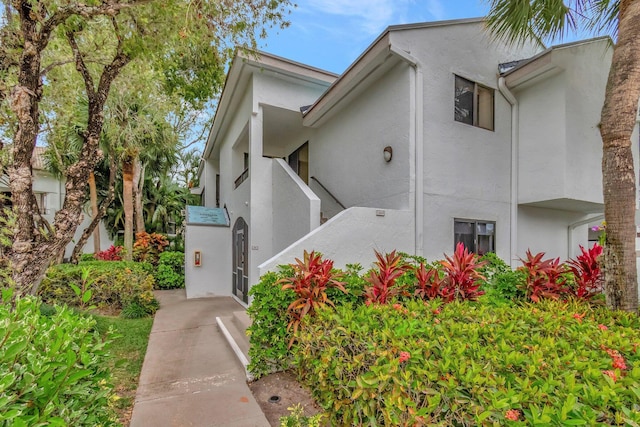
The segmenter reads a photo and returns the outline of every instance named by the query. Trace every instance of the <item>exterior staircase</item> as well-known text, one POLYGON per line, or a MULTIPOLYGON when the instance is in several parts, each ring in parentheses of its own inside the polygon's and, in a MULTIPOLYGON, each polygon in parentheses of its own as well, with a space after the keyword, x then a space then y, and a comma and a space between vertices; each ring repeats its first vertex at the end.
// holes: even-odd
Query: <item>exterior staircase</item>
POLYGON ((249 353, 249 339, 246 333, 247 329, 251 324, 251 320, 245 310, 233 312, 233 316, 215 317, 220 329, 239 360, 244 366, 248 382, 254 380, 247 368, 250 362, 249 353))

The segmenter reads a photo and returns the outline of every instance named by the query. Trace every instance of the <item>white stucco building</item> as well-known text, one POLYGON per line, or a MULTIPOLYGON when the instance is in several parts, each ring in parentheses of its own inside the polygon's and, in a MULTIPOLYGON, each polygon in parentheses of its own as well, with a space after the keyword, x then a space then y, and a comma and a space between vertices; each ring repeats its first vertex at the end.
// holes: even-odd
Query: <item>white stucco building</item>
MULTIPOLYGON (((44 160, 45 147, 35 147, 32 160, 33 180, 33 190, 41 215, 51 224, 53 224, 56 212, 61 209, 64 201, 65 193, 65 183, 63 179, 56 178, 54 175, 46 170, 44 160)), ((80 239, 84 230, 91 222, 91 214, 85 208, 84 219, 78 227, 71 242, 67 246, 65 250, 65 258, 70 257, 76 242, 80 239)), ((99 223, 101 251, 109 248, 114 242, 110 239, 103 223, 99 223)), ((0 177, 0 192, 6 196, 10 197, 9 181, 7 175, 0 177)), ((89 238, 83 249, 83 253, 93 253, 93 234, 89 238)))
POLYGON ((441 259, 460 240, 477 253, 492 251, 513 264, 528 248, 565 259, 576 254, 579 244, 588 245, 588 225, 602 219, 601 142, 598 127, 612 51, 607 38, 592 39, 542 50, 532 46, 511 47, 489 37, 480 18, 388 27, 344 73, 337 75, 265 53, 239 54, 232 63, 205 148, 199 179, 205 206, 225 209, 230 227, 186 226, 187 296, 234 295, 247 302, 246 291, 265 272, 315 249, 340 265, 358 262, 367 268, 374 259, 374 251, 398 250, 424 256, 429 260, 441 259), (201 255, 201 266, 192 265, 195 252, 201 255))

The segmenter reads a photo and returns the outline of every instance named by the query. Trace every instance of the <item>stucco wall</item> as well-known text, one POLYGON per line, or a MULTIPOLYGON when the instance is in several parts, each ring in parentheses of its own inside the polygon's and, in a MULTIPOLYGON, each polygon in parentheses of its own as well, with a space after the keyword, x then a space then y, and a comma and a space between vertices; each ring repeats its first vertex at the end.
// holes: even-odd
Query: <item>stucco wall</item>
MULTIPOLYGON (((566 66, 567 132, 566 192, 571 198, 599 203, 603 201, 601 168, 602 154, 602 141, 599 130, 599 126, 612 54, 612 48, 606 39, 598 42, 578 45, 570 49, 561 50, 559 59, 560 65, 571 64, 566 66)), ((637 153, 638 147, 636 142, 634 149, 637 153)))
POLYGON ((487 200, 460 198, 453 196, 425 195, 424 209, 425 233, 424 239, 425 243, 424 250, 424 256, 430 261, 443 258, 443 253, 450 254, 454 251, 454 219, 468 219, 495 222, 495 242, 496 254, 505 261, 509 260, 510 240, 510 204, 506 202, 499 202, 487 200))
POLYGON ((232 296, 232 278, 231 228, 223 227, 192 225, 187 225, 185 231, 185 278, 187 298, 194 298, 214 296, 232 296), (200 267, 194 267, 194 252, 200 250, 202 263, 200 267))
POLYGON ((320 200, 291 169, 282 159, 274 159, 272 163, 273 171, 273 180, 272 184, 273 192, 273 252, 277 253, 302 237, 320 225, 320 200))
POLYGON ((567 157, 566 130, 566 106, 565 88, 567 83, 566 74, 562 73, 546 79, 541 83, 530 87, 516 93, 519 104, 520 118, 519 135, 519 160, 518 195, 519 203, 525 203, 562 198, 565 194, 567 157))
POLYGON ((263 274, 268 271, 272 271, 279 265, 288 264, 303 256, 304 250, 309 252, 314 250, 323 254, 324 258, 334 260, 334 267, 343 268, 348 263, 360 263, 364 268, 368 268, 375 260, 374 250, 384 253, 396 250, 412 253, 414 247, 412 214, 408 211, 390 210, 379 210, 372 208, 354 207, 341 212, 326 223, 291 245, 259 266, 259 273, 263 274))
POLYGON ((509 259, 510 218, 509 214, 510 196, 511 107, 497 89, 497 64, 532 56, 538 50, 533 47, 509 47, 491 39, 484 31, 482 22, 457 25, 427 28, 392 33, 392 43, 398 48, 409 52, 420 61, 423 77, 423 92, 424 198, 424 225, 423 229, 424 255, 430 260, 442 258, 443 252, 452 253, 454 244, 453 221, 457 218, 496 221, 496 249, 498 256, 509 259), (454 121, 454 96, 455 74, 494 90, 495 122, 493 131, 454 121))
POLYGON ((358 206, 397 209, 409 209, 410 168, 409 122, 410 106, 409 79, 411 70, 406 64, 399 64, 370 86, 364 93, 349 104, 341 107, 340 111, 318 129, 313 139, 309 141, 309 163, 310 176, 316 176, 328 190, 347 207, 358 206), (390 145, 393 149, 393 160, 388 163, 383 160, 383 148, 390 145))
POLYGON ((560 257, 562 261, 579 253, 578 244, 587 247, 588 243, 588 234, 587 225, 577 227, 572 234, 572 243, 571 254, 568 250, 568 227, 573 223, 589 217, 583 213, 523 206, 518 208, 518 248, 517 255, 523 259, 528 248, 533 254, 540 252, 545 252, 547 257, 560 257))

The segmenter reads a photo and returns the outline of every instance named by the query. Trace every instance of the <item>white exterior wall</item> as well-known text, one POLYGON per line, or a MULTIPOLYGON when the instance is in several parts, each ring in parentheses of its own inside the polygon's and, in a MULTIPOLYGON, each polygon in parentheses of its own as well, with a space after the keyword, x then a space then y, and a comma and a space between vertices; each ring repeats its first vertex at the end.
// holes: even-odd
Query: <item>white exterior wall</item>
POLYGON ((545 252, 547 257, 560 257, 562 261, 579 254, 579 246, 588 247, 588 230, 586 225, 575 228, 572 233, 571 242, 571 251, 568 250, 569 239, 568 235, 569 227, 572 223, 588 218, 583 213, 524 206, 520 206, 518 210, 518 247, 517 254, 520 258, 524 258, 526 251, 530 250, 533 255, 539 252, 545 252))
POLYGON ((563 198, 565 194, 567 158, 566 111, 567 102, 565 97, 566 75, 562 73, 546 79, 545 81, 516 93, 519 104, 520 117, 519 136, 519 156, 518 199, 519 203, 526 203, 563 198))
POLYGON ((510 202, 511 107, 497 89, 497 64, 532 56, 536 51, 533 47, 511 48, 491 41, 484 31, 482 22, 462 24, 404 31, 391 33, 392 43, 397 47, 409 52, 421 62, 424 77, 423 85, 424 203, 424 256, 431 260, 441 259, 443 250, 450 254, 454 248, 454 235, 453 226, 455 218, 496 221, 496 253, 503 259, 509 259, 510 218, 509 214, 510 202), (494 113, 495 121, 494 132, 454 121, 454 84, 455 74, 494 89, 495 108, 494 113))
MULTIPOLYGON (((64 201, 65 191, 65 186, 63 181, 56 178, 48 172, 41 170, 33 170, 33 189, 34 193, 45 193, 45 214, 42 216, 51 224, 53 224, 56 212, 61 209, 64 201)), ((91 214, 88 204, 83 210, 83 219, 78 226, 72 239, 65 249, 64 257, 69 258, 72 254, 75 245, 91 222, 91 214)), ((98 225, 100 232, 100 250, 107 250, 114 242, 110 239, 103 222, 98 225)), ((93 233, 87 241, 83 249, 83 253, 94 253, 93 238, 93 233)), ((1 187, 1 191, 10 191, 8 187, 1 187)))
MULTIPOLYGON (((317 177, 330 192, 347 207, 356 206, 396 209, 410 209, 410 175, 412 155, 409 142, 410 108, 409 77, 413 71, 403 62, 393 68, 348 105, 340 106, 340 110, 317 130, 315 136, 309 142, 309 175, 317 177), (392 146, 393 156, 391 162, 384 162, 383 151, 385 146, 392 146)), ((329 197, 320 190, 319 195, 324 199, 329 197)))
POLYGON ((607 40, 601 40, 552 50, 552 61, 556 68, 548 74, 556 73, 522 89, 515 88, 520 110, 519 191, 519 203, 529 203, 557 199, 570 199, 602 204, 602 177, 601 173, 602 141, 598 130, 612 51, 607 40))
POLYGON ((360 263, 365 269, 371 266, 375 259, 374 250, 384 253, 396 250, 411 253, 414 247, 413 230, 412 231, 413 216, 411 212, 390 209, 382 210, 360 207, 353 207, 343 211, 331 219, 320 228, 316 229, 258 267, 260 274, 275 270, 278 265, 283 265, 295 262, 295 258, 301 258, 305 250, 309 252, 314 251, 322 253, 323 258, 333 260, 335 268, 344 268, 347 263, 360 263))
POLYGON ((291 169, 282 159, 272 159, 273 179, 272 185, 273 193, 273 252, 277 253, 302 237, 320 225, 320 200, 291 169))
POLYGON ((231 228, 225 227, 190 225, 185 229, 185 278, 187 298, 194 298, 214 296, 232 296, 232 291, 232 253, 230 248, 231 236, 231 228), (201 267, 194 267, 194 251, 201 251, 201 267))
MULTIPOLYGON (((559 63, 566 68, 566 84, 567 150, 569 154, 566 165, 566 193, 570 198, 603 203, 601 164, 602 160, 602 141, 599 130, 601 114, 612 55, 612 48, 606 39, 599 42, 579 45, 572 48, 559 50, 559 63)), ((634 138, 633 151, 637 152, 638 148, 637 139, 634 138)))

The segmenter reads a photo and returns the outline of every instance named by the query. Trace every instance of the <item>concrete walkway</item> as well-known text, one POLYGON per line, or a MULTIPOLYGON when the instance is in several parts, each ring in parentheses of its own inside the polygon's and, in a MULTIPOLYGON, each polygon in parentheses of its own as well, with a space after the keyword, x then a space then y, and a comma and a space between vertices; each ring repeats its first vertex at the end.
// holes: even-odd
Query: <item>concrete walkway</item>
POLYGON ((251 393, 246 383, 245 371, 217 326, 215 316, 228 316, 242 308, 234 299, 226 297, 208 298, 187 300, 183 289, 156 292, 161 306, 155 317, 141 374, 130 427, 165 426, 207 426, 268 427, 269 423, 251 393))

